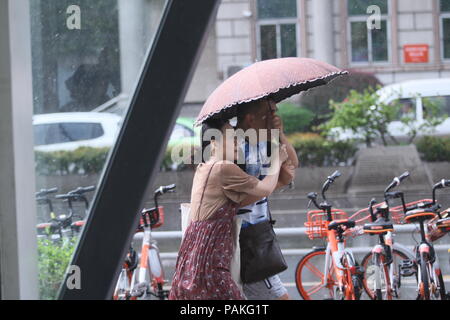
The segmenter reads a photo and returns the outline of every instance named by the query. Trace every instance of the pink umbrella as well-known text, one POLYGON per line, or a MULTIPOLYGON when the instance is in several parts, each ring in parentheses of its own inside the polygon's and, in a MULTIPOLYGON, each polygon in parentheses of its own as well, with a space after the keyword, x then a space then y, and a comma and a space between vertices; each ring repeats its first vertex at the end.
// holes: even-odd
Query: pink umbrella
POLYGON ((339 76, 348 73, 329 64, 316 60, 308 58, 300 58, 292 57, 267 60, 255 63, 236 73, 225 81, 209 96, 196 120, 196 124, 199 125, 208 119, 220 117, 231 118, 235 116, 238 105, 264 98, 271 98, 277 103, 291 96, 315 87, 327 84, 333 79, 339 76))

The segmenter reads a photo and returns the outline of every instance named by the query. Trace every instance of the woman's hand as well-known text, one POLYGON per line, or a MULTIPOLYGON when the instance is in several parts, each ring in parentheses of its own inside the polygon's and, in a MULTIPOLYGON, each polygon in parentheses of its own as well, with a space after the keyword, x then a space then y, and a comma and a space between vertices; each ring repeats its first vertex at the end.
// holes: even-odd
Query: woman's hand
POLYGON ((280 164, 283 164, 288 158, 287 148, 285 144, 283 144, 280 146, 279 153, 280 164))

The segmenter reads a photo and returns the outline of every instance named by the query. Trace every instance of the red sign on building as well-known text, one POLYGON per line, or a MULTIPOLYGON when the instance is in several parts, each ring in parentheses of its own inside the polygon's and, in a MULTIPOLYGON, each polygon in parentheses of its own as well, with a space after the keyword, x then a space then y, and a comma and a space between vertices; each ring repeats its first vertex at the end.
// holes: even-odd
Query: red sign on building
POLYGON ((405 45, 404 48, 404 59, 405 63, 428 63, 429 61, 429 45, 425 44, 416 44, 414 45, 405 45))

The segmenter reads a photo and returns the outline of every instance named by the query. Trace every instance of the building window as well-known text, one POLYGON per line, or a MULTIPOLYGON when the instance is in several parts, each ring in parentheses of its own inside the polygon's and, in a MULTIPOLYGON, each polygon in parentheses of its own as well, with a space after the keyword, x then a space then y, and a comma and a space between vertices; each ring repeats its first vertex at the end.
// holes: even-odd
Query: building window
POLYGON ((259 56, 261 60, 283 57, 293 57, 297 56, 297 37, 298 33, 297 14, 297 0, 257 0, 257 10, 258 14, 257 29, 259 44, 259 56))
POLYGON ((441 22, 441 31, 442 51, 443 59, 448 60, 450 59, 450 0, 440 0, 441 22))
POLYGON ((350 36, 350 43, 351 63, 380 63, 389 61, 388 32, 389 25, 388 16, 388 0, 348 0, 348 17, 349 15, 348 25, 350 36), (369 29, 367 26, 367 22, 370 15, 372 15, 367 13, 368 6, 377 5, 380 9, 380 28, 369 29))

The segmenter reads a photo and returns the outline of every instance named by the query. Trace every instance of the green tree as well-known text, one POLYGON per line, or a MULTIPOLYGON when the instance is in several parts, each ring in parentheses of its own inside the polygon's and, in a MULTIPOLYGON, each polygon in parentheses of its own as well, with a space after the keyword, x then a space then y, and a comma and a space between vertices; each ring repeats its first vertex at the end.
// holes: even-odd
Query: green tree
POLYGON ((332 116, 332 111, 329 104, 330 100, 341 102, 348 96, 351 90, 355 90, 361 92, 370 87, 376 87, 382 84, 374 74, 352 70, 348 70, 349 74, 339 77, 335 79, 325 86, 320 86, 309 90, 301 94, 299 104, 303 107, 309 110, 314 114, 313 125, 317 126, 329 120, 332 116))
POLYGON ((332 118, 320 127, 329 133, 335 128, 341 128, 345 130, 349 130, 354 134, 362 137, 368 147, 371 147, 374 140, 380 137, 386 147, 389 138, 396 142, 395 138, 390 135, 388 129, 388 124, 395 119, 398 112, 398 105, 389 105, 381 101, 378 95, 374 89, 371 87, 359 93, 355 90, 351 90, 347 98, 341 102, 330 101, 331 108, 334 112, 332 118))

